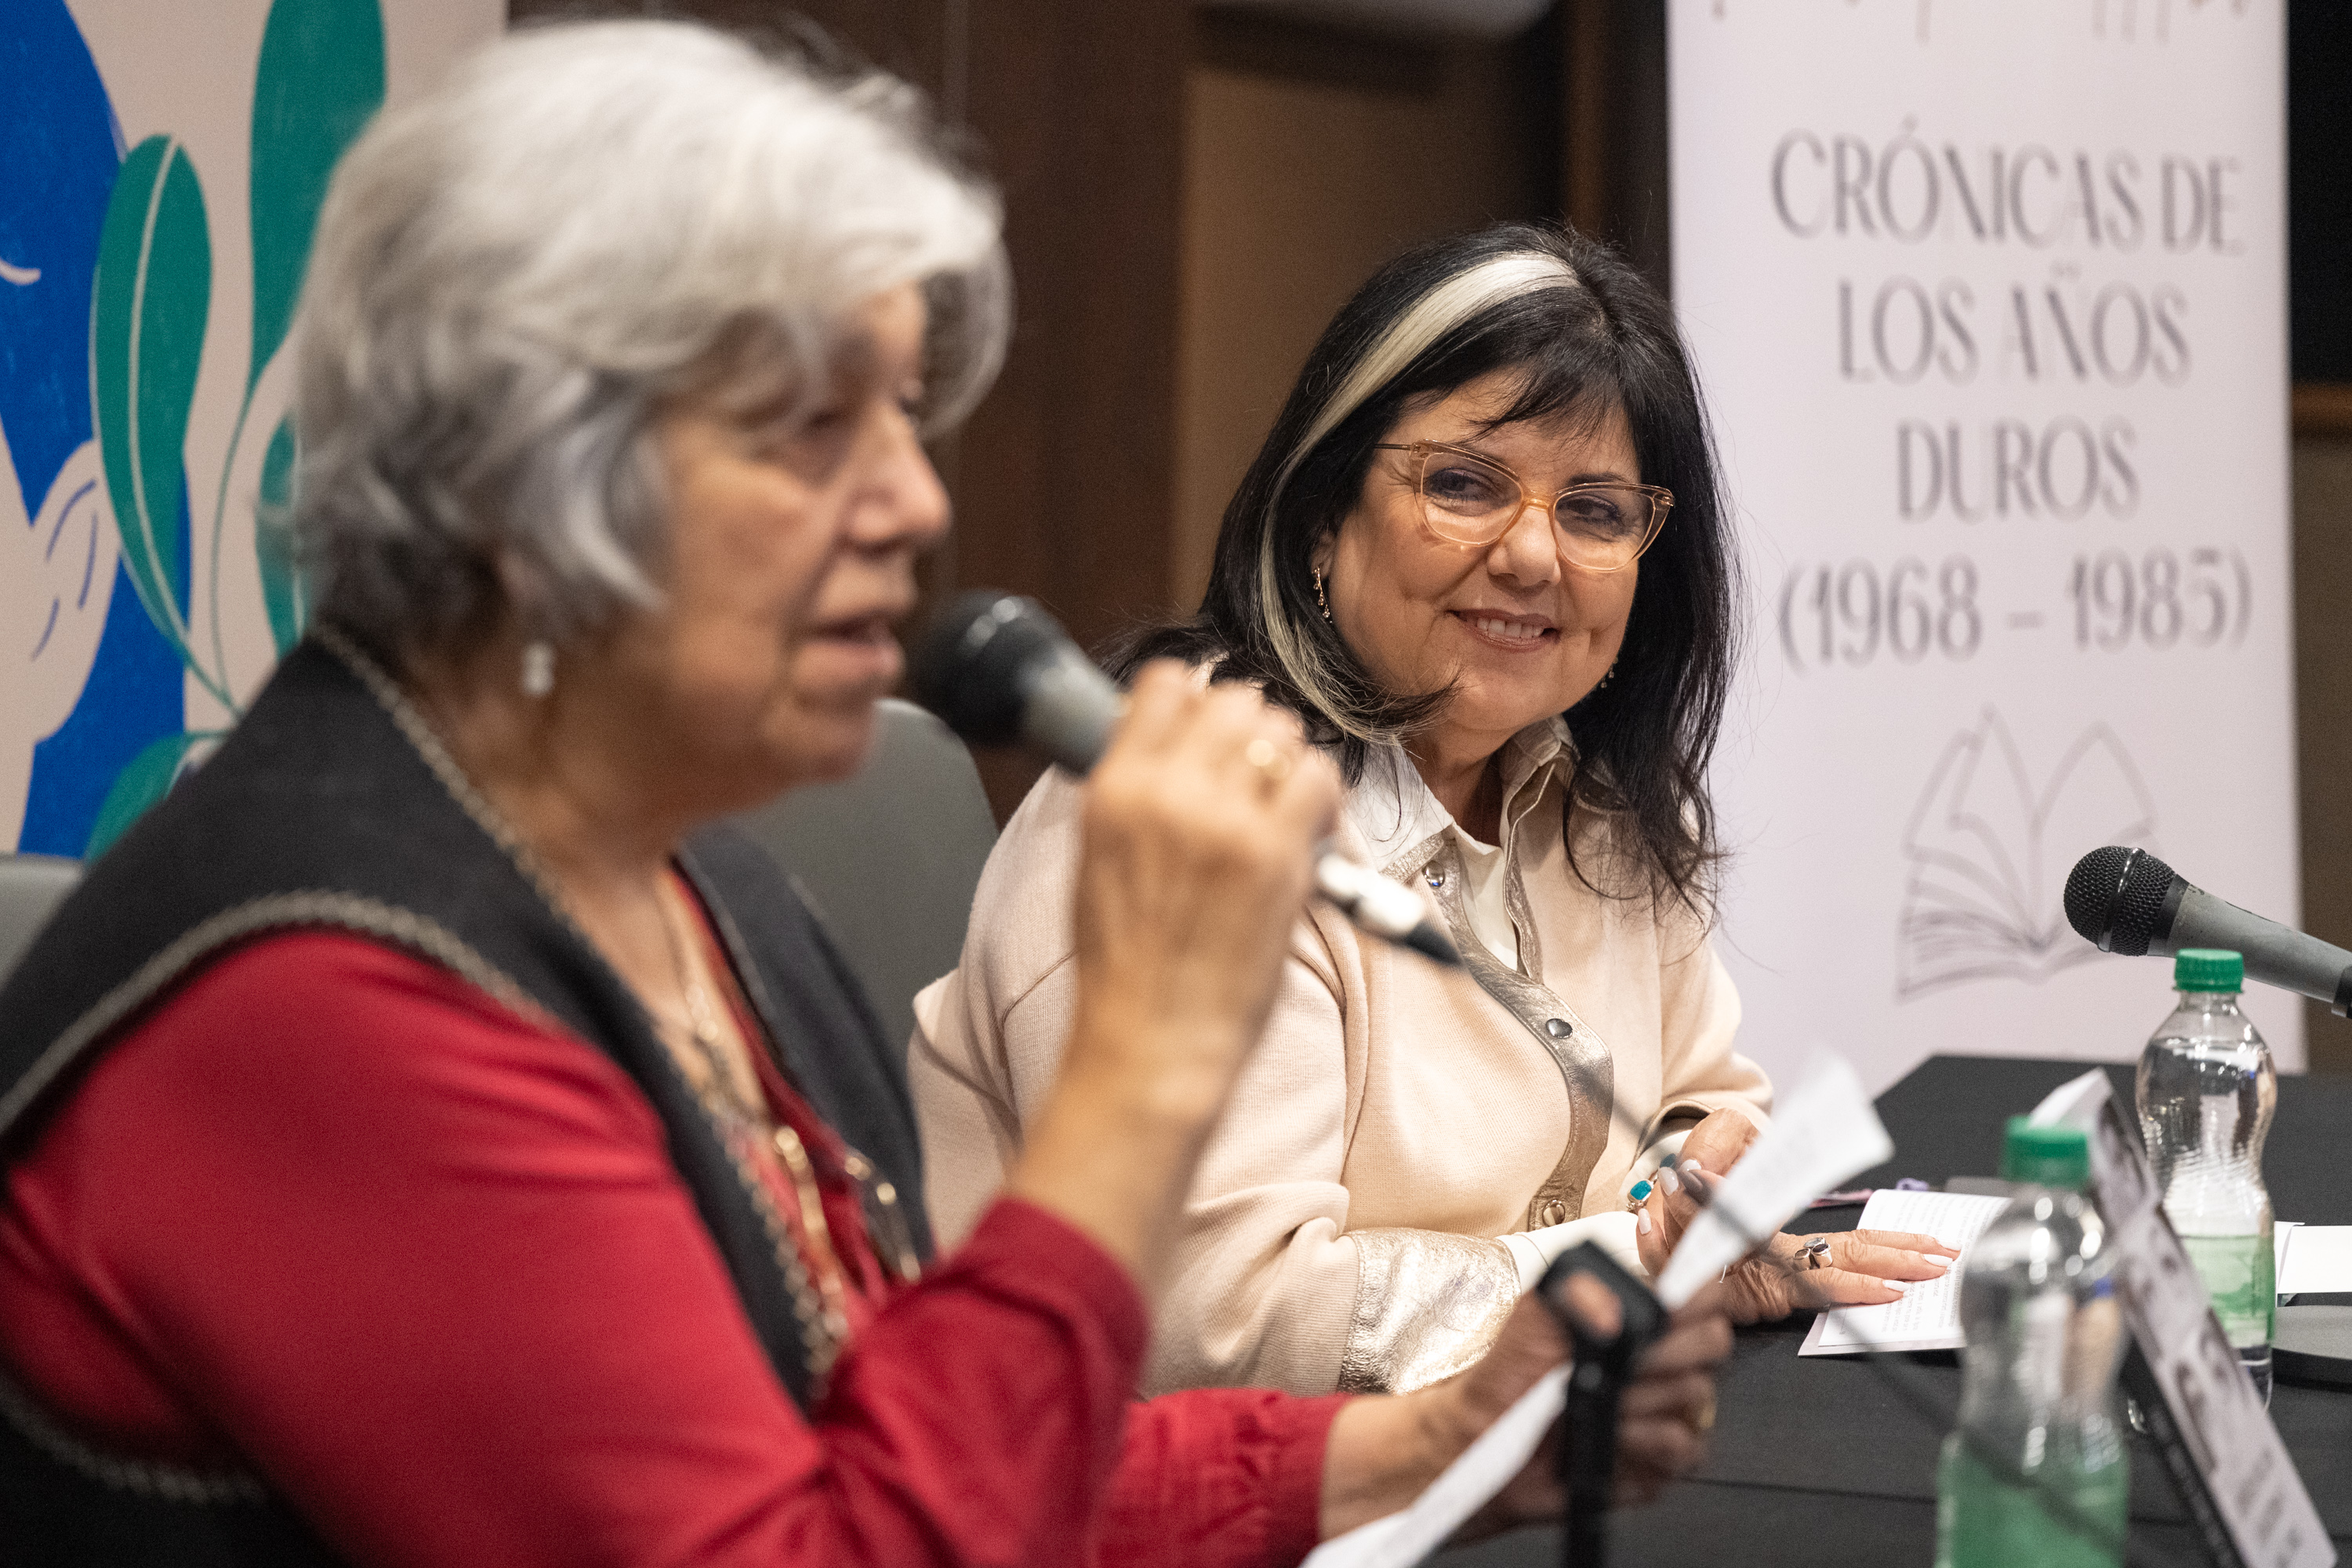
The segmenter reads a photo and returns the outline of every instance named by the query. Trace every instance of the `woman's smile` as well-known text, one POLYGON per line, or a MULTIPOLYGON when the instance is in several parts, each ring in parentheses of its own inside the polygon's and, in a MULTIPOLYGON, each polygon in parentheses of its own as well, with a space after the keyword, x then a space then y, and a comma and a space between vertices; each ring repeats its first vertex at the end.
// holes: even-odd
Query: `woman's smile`
POLYGON ((1540 651, 1558 645, 1561 635, 1558 626, 1549 618, 1486 609, 1451 611, 1452 617, 1465 628, 1476 641, 1516 654, 1540 651))

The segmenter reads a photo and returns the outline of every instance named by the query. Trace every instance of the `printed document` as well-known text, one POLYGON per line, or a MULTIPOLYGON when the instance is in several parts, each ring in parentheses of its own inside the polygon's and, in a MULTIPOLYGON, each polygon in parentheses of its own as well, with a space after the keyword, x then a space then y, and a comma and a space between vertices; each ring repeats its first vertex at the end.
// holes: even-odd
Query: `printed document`
POLYGON ((1820 1314, 1799 1352, 1801 1355, 1854 1354, 1870 1350, 1913 1351, 1960 1348, 1962 1342, 1958 1284, 1971 1245, 2007 1204, 1999 1196, 1879 1189, 1867 1201, 1858 1228, 1927 1233, 1962 1252, 1941 1279, 1910 1283, 1904 1300, 1889 1304, 1843 1309, 1820 1314))

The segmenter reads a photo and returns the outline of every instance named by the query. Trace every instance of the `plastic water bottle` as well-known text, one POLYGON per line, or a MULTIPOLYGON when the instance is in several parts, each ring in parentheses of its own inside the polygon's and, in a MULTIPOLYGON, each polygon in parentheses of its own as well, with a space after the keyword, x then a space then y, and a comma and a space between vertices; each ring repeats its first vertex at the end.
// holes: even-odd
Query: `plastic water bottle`
POLYGON ((1960 1428, 1945 1442, 1937 1476, 1937 1568, 2107 1568, 2121 1562, 2129 1494, 2128 1454, 2116 1417, 2114 1384, 2125 1332, 2098 1213, 2082 1192, 2090 1172, 2087 1139, 2079 1128, 2033 1126, 2011 1119, 2000 1167, 2003 1179, 2027 1184, 1969 1248, 1959 1288, 1965 1345, 1960 1428))
POLYGON ((2275 1300, 2273 1209, 2261 1175, 2262 1152, 2276 1104, 2276 1072, 2267 1046, 2240 1008, 2243 959, 2235 952, 2184 948, 2175 957, 2179 1005, 2148 1042, 2137 1069, 2136 1099, 2145 1142, 2168 1216, 2204 1282, 2221 1328, 2245 1364, 2266 1405, 2271 1395, 2275 1300))

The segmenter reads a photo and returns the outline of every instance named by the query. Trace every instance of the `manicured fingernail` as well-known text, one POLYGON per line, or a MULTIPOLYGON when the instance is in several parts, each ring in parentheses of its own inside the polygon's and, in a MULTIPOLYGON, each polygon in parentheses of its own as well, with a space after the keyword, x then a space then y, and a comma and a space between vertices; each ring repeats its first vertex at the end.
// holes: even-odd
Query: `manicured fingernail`
POLYGON ((1661 1189, 1670 1195, 1678 1194, 1682 1184, 1675 1172, 1670 1168, 1660 1171, 1658 1176, 1658 1183, 1661 1189))
POLYGON ((1922 1260, 1926 1263, 1940 1268, 1948 1268, 1954 1260, 1949 1258, 1935 1255, 1920 1254, 1922 1260))
POLYGON ((1893 1290, 1898 1294, 1907 1293, 1907 1286, 1906 1282, 1889 1279, 1885 1279, 1881 1282, 1888 1289, 1893 1290))
POLYGON ((1704 1167, 1696 1158, 1684 1160, 1679 1168, 1685 1172, 1694 1173, 1703 1172, 1704 1167))
POLYGON ((1653 1222, 1646 1211, 1636 1214, 1637 1234, 1649 1235, 1653 1229, 1653 1222))

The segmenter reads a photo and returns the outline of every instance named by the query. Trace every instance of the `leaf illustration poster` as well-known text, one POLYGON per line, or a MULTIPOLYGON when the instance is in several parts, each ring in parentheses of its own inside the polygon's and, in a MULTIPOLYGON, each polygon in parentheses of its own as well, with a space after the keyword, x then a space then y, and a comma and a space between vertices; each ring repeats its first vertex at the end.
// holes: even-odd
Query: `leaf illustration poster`
MULTIPOLYGON (((2146 847, 2208 891, 2287 924, 2298 919, 2285 350, 2284 0, 1673 0, 1669 11, 1675 299, 1708 395, 1748 574, 1750 637, 1714 777, 1731 855, 1717 942, 1744 999, 1743 1045, 1772 1069, 1792 1068, 1816 1042, 1844 1051, 1878 1089, 1932 1053, 2132 1060, 2171 1005, 2168 961, 2103 954, 2070 929, 2061 896, 2075 860, 2104 844, 2146 847)), ((2303 1064, 2301 1005, 2255 988, 2247 1005, 2285 1068, 2303 1064)))
POLYGON ((289 337, 318 205, 337 156, 376 112, 503 27, 504 0, 217 0, 168 6, 140 0, 0 0, 0 80, 10 112, 0 123, 0 847, 77 857, 102 848, 225 731, 303 627, 308 605, 283 521, 293 457, 289 337))

